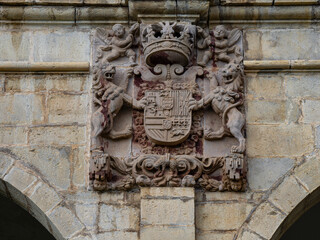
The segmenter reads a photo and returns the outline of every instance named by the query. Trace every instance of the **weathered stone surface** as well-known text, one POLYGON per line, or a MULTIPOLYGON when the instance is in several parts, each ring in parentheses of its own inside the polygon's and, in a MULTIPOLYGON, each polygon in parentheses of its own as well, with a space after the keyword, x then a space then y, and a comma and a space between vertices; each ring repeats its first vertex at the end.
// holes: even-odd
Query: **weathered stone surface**
POLYGON ((274 208, 267 202, 266 202, 258 206, 258 207, 252 215, 251 219, 248 225, 250 229, 267 239, 270 239, 275 231, 284 219, 286 216, 281 213, 274 208))
POLYGON ((35 3, 44 4, 82 4, 83 2, 83 0, 34 0, 35 3))
POLYGON ((18 147, 12 148, 12 152, 19 158, 23 161, 32 165, 38 171, 53 185, 60 188, 65 189, 69 188, 70 182, 70 157, 71 151, 70 147, 38 147, 18 147))
POLYGON ((248 109, 247 114, 247 122, 250 123, 280 123, 285 121, 286 117, 286 102, 284 101, 261 101, 255 100, 257 101, 247 101, 247 105, 248 109))
POLYGON ((281 75, 272 73, 268 74, 255 74, 249 73, 251 74, 247 74, 247 91, 246 98, 251 99, 249 98, 258 99, 266 99, 271 100, 280 99, 284 99, 283 77, 281 75))
POLYGON ((27 193, 28 196, 36 206, 40 208, 43 212, 47 212, 48 211, 57 205, 61 200, 61 199, 58 194, 54 191, 55 190, 44 183, 42 182, 36 185, 28 195, 27 193))
POLYGON ((317 4, 320 3, 316 0, 275 0, 274 3, 276 5, 304 5, 313 4, 317 4))
POLYGON ((169 224, 176 225, 194 225, 194 200, 193 198, 189 200, 177 199, 141 199, 141 224, 146 225, 171 225, 169 224))
POLYGON ((8 182, 17 189, 22 192, 25 190, 33 183, 37 180, 37 178, 24 170, 16 167, 13 167, 9 172, 4 178, 5 181, 8 182))
POLYGON ((75 208, 76 209, 76 213, 81 222, 85 225, 87 229, 94 229, 97 223, 97 219, 98 207, 96 204, 77 204, 75 208))
POLYGON ((286 95, 290 98, 319 98, 320 87, 319 78, 320 77, 318 73, 306 73, 302 74, 292 74, 286 75, 284 76, 286 88, 286 95))
POLYGON ((0 59, 2 61, 28 61, 29 59, 31 44, 31 33, 29 32, 17 31, 1 31, 0 34, 0 40, 1 44, 0 49, 1 54, 0 59))
POLYGON ((320 121, 320 110, 319 112, 320 105, 320 101, 318 100, 305 100, 302 105, 303 117, 303 122, 308 123, 319 123, 320 121))
POLYGON ((248 215, 252 208, 251 204, 241 203, 207 203, 203 204, 196 205, 196 225, 198 229, 203 230, 236 230, 241 225, 248 215))
POLYGON ((244 231, 240 238, 237 239, 242 240, 261 240, 263 239, 256 234, 249 231, 244 231))
POLYGON ((87 76, 83 74, 74 74, 62 75, 58 74, 50 75, 35 75, 13 74, 7 74, 4 78, 6 92, 34 92, 55 91, 74 92, 78 92, 87 90, 88 82, 87 76))
POLYGON ((87 177, 86 166, 87 166, 86 161, 86 148, 84 147, 80 147, 78 148, 73 150, 72 159, 73 174, 72 177, 72 183, 77 186, 85 186, 85 182, 87 177))
POLYGON ((31 144, 50 145, 64 145, 79 144, 83 144, 85 143, 86 133, 86 128, 84 125, 83 127, 77 126, 67 126, 63 127, 59 126, 60 127, 54 126, 48 126, 46 127, 34 127, 30 128, 29 135, 29 143, 31 144))
POLYGON ((196 202, 218 201, 238 200, 245 201, 251 199, 252 193, 250 192, 203 192, 197 191, 196 194, 196 202))
POLYGON ((166 187, 162 187, 160 188, 141 188, 141 198, 146 198, 151 196, 152 198, 163 197, 183 197, 194 198, 194 189, 192 188, 176 188, 166 187))
POLYGON ((108 205, 103 204, 100 208, 99 223, 99 228, 103 231, 129 230, 133 231, 137 231, 139 228, 139 210, 136 208, 128 206, 124 206, 108 205))
POLYGON ((248 160, 248 181, 249 185, 252 190, 266 190, 270 188, 277 180, 294 166, 295 160, 288 158, 253 158, 248 160))
MULTIPOLYGON (((245 58, 249 60, 251 59, 254 60, 260 59, 267 60, 277 60, 284 59, 288 60, 305 59, 319 59, 320 57, 319 51, 313 49, 319 49, 320 43, 319 33, 315 30, 311 29, 267 29, 265 30, 256 30, 246 31, 245 36, 247 43, 248 48, 245 53, 245 58)), ((305 15, 311 14, 311 9, 305 9, 305 15)))
POLYGON ((58 206, 49 216, 49 218, 65 238, 69 238, 76 233, 82 230, 83 226, 76 216, 67 208, 62 206, 58 206), (63 219, 63 221, 60 220, 63 219))
POLYGON ((271 126, 263 125, 258 126, 256 125, 248 125, 247 128, 248 143, 247 146, 247 153, 249 157, 265 157, 299 156, 305 153, 310 152, 313 148, 313 144, 314 140, 311 126, 305 125, 301 125, 292 124, 288 125, 281 125, 277 126, 269 125, 271 126))
POLYGON ((107 232, 100 234, 97 235, 97 240, 115 239, 131 240, 139 240, 138 233, 136 232, 128 232, 118 231, 115 231, 111 232, 107 232))
POLYGON ((233 240, 236 233, 237 232, 227 232, 223 233, 219 232, 213 232, 215 233, 208 231, 209 232, 203 231, 200 232, 196 234, 197 240, 233 240))
POLYGON ((273 0, 222 0, 221 3, 223 5, 248 5, 246 4, 251 5, 272 5, 273 0))
POLYGON ((35 62, 55 62, 64 61, 62 62, 71 61, 89 61, 90 49, 90 45, 89 34, 85 32, 67 31, 59 31, 45 32, 35 32, 36 37, 33 43, 36 47, 34 51, 33 57, 35 62))
POLYGON ((319 185, 320 187, 320 182, 319 171, 320 167, 319 154, 312 154, 312 155, 306 157, 306 162, 300 166, 295 170, 295 176, 307 187, 310 192, 314 191, 319 185))
POLYGON ((179 226, 178 228, 175 226, 154 226, 150 227, 145 227, 141 229, 140 234, 140 240, 151 240, 149 239, 155 240, 172 239, 195 240, 195 231, 194 227, 189 227, 179 226))
POLYGON ((295 178, 291 176, 284 179, 284 180, 277 189, 274 190, 270 196, 269 200, 282 210, 288 214, 289 214, 296 205, 308 195, 308 192, 299 184, 295 178))
POLYGON ((0 178, 3 178, 3 176, 8 170, 13 163, 13 159, 9 156, 8 155, 1 152, 0 153, 0 178))
POLYGON ((87 108, 87 95, 69 95, 55 94, 49 96, 48 103, 49 114, 48 119, 49 123, 85 123, 87 115, 86 116, 87 108))
POLYGON ((39 94, 15 94, 13 95, 4 95, 0 96, 0 112, 5 114, 0 114, 0 123, 5 124, 35 124, 42 123, 44 119, 44 96, 39 94))

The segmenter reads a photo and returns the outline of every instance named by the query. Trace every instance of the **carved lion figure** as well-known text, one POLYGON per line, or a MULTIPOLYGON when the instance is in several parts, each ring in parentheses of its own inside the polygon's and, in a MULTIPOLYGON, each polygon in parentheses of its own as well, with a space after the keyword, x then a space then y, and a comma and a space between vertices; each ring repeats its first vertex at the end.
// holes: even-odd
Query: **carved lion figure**
POLYGON ((104 65, 101 70, 96 72, 97 76, 94 78, 93 87, 93 103, 98 107, 92 115, 92 145, 93 149, 99 149, 98 137, 103 134, 112 139, 117 139, 130 137, 132 134, 132 127, 128 126, 122 131, 115 131, 113 128, 113 122, 115 117, 118 113, 122 107, 125 101, 129 105, 137 109, 141 109, 143 106, 144 99, 140 100, 139 102, 135 101, 132 97, 125 93, 128 84, 128 80, 132 74, 132 70, 127 71, 127 78, 123 87, 118 86, 113 83, 114 76, 116 72, 116 68, 111 65, 104 65))
POLYGON ((219 130, 215 131, 211 129, 206 129, 203 136, 208 140, 218 139, 223 137, 226 135, 233 135, 239 142, 239 146, 233 146, 232 152, 243 153, 245 150, 245 139, 242 133, 242 129, 245 123, 245 116, 236 108, 243 104, 242 89, 242 85, 244 73, 240 63, 237 60, 228 64, 210 79, 213 90, 203 99, 198 102, 196 108, 211 105, 212 109, 222 118, 222 126, 219 130))

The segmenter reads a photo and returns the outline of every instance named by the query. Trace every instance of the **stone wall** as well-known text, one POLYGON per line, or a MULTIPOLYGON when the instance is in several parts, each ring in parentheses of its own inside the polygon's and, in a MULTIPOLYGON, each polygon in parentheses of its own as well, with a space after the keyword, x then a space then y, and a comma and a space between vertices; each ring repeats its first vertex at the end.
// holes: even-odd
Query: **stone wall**
MULTIPOLYGON (((252 0, 242 1, 160 1, 156 3, 136 1, 69 0, 65 1, 43 0, 0 0, 0 67, 0 192, 15 201, 30 212, 58 239, 88 240, 93 239, 164 239, 168 233, 173 239, 224 240, 238 239, 249 240, 279 239, 281 235, 303 211, 319 201, 320 135, 320 82, 320 36, 319 23, 320 7, 317 1, 252 0), (120 192, 100 193, 87 191, 88 177, 90 118, 90 91, 91 81, 89 69, 92 30, 98 26, 139 21, 138 14, 166 14, 177 19, 182 19, 187 16, 204 25, 208 24, 212 28, 219 23, 228 24, 243 29, 245 44, 246 90, 246 127, 248 166, 248 190, 243 193, 194 191, 190 189, 143 189, 139 192, 120 192), (162 213, 163 209, 173 209, 166 214, 162 213)), ((165 15, 154 17, 160 19, 165 15)))

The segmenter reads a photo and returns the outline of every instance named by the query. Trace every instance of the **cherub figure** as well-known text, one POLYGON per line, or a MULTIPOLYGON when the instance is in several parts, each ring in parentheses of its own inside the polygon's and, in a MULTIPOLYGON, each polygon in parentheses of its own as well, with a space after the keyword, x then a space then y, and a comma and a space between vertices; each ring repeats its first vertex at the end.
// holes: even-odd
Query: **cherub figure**
POLYGON ((198 65, 205 67, 207 63, 211 60, 213 56, 213 52, 211 48, 214 46, 215 61, 222 61, 228 63, 231 61, 231 57, 227 54, 234 53, 237 49, 236 44, 241 37, 241 33, 239 29, 234 29, 229 31, 222 25, 218 25, 214 31, 214 35, 215 41, 213 42, 209 33, 205 32, 201 27, 197 27, 198 34, 203 38, 199 40, 197 44, 198 49, 205 49, 209 48, 204 54, 201 61, 198 62, 198 65))
POLYGON ((205 51, 201 61, 198 62, 198 65, 205 67, 208 62, 212 59, 213 55, 213 52, 211 48, 212 44, 212 42, 210 34, 205 31, 201 27, 197 26, 197 31, 201 38, 198 42, 197 45, 198 49, 202 49, 201 50, 209 48, 209 50, 205 51))
MULTIPOLYGON (((104 62, 110 62, 124 56, 128 57, 131 64, 132 65, 136 65, 135 60, 136 60, 136 56, 135 52, 131 49, 131 47, 134 41, 134 35, 137 30, 139 26, 138 22, 131 27, 127 36, 125 36, 126 34, 125 28, 123 25, 119 24, 115 24, 112 28, 112 32, 110 34, 110 32, 106 34, 107 41, 104 42, 108 43, 104 46, 100 46, 100 51, 112 51, 106 55, 103 61, 104 62)), ((100 32, 98 30, 98 34, 101 34, 101 29, 100 32)))
POLYGON ((127 73, 127 78, 125 82, 124 87, 117 86, 112 82, 114 78, 116 71, 115 67, 111 65, 105 65, 102 69, 99 75, 94 78, 93 87, 93 102, 97 107, 97 108, 92 115, 92 138, 92 149, 103 150, 98 141, 99 136, 103 134, 112 139, 117 139, 130 137, 132 134, 132 126, 127 126, 125 130, 121 131, 115 131, 113 128, 114 119, 122 107, 124 102, 131 106, 135 109, 141 109, 145 106, 146 102, 144 98, 139 101, 137 101, 127 94, 125 92, 127 88, 128 84, 128 80, 132 75, 133 71, 129 70, 127 73))
POLYGON ((235 45, 241 37, 241 33, 239 29, 234 29, 230 31, 228 31, 223 25, 219 25, 215 28, 214 32, 215 42, 214 44, 215 48, 215 57, 216 61, 222 61, 228 63, 231 61, 231 57, 227 55, 230 53, 233 53, 237 50, 235 45))

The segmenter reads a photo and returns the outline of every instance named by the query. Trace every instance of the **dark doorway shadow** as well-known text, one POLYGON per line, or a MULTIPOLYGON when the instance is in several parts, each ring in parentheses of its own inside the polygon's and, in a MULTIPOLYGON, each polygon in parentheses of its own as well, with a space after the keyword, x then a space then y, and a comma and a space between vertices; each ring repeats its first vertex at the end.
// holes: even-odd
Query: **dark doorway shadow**
POLYGON ((0 195, 0 239, 3 240, 55 240, 55 238, 34 218, 26 211, 9 199, 0 195))
POLYGON ((320 207, 320 203, 318 203, 302 215, 285 233, 281 238, 280 240, 302 240, 306 239, 311 240, 320 240, 320 229, 319 225, 320 207))

